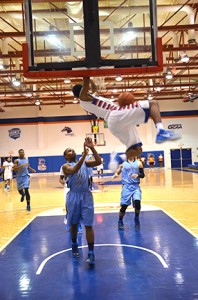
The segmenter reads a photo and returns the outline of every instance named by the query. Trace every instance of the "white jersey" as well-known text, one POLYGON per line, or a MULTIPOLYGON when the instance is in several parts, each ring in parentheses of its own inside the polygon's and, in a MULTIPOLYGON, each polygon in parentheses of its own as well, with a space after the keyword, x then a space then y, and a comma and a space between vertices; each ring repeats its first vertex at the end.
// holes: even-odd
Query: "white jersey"
POLYGON ((4 178, 5 180, 12 179, 13 175, 12 169, 14 165, 12 162, 5 161, 3 164, 3 166, 5 169, 4 174, 4 178))
POLYGON ((94 114, 98 117, 103 118, 107 123, 109 129, 111 133, 121 141, 126 147, 127 150, 131 147, 141 146, 142 144, 137 132, 136 127, 137 125, 148 122, 147 121, 150 113, 149 108, 149 100, 138 101, 126 106, 122 107, 114 104, 109 100, 104 98, 96 97, 92 101, 86 102, 81 100, 80 103, 83 108, 87 111, 94 114))

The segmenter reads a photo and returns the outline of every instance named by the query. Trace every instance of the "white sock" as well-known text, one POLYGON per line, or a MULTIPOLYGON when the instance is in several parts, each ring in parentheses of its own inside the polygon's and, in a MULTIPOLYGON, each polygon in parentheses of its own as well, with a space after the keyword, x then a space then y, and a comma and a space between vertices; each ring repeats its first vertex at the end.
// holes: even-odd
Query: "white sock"
POLYGON ((159 129, 164 129, 162 122, 159 122, 155 124, 156 127, 158 132, 161 130, 159 129))

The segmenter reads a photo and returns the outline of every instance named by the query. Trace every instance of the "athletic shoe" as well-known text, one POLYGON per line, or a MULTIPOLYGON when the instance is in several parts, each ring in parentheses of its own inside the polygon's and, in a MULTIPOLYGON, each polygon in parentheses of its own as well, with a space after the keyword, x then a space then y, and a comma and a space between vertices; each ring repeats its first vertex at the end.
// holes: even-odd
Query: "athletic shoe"
POLYGON ((181 138, 181 135, 177 133, 172 132, 174 131, 161 129, 160 130, 157 135, 156 138, 156 143, 161 143, 165 142, 169 140, 176 140, 181 138))
POLYGON ((139 217, 135 217, 134 219, 135 223, 135 229, 139 229, 140 227, 139 217))
POLYGON ((94 265, 95 263, 95 256, 93 251, 89 251, 88 253, 87 262, 89 265, 94 265))
POLYGON ((119 220, 118 223, 118 230, 125 230, 124 224, 123 221, 119 220))
POLYGON ((79 256, 78 244, 77 243, 73 243, 72 246, 72 256, 78 258, 79 256))
POLYGON ((78 233, 83 233, 83 230, 81 224, 78 224, 78 233))
POLYGON ((29 211, 31 211, 31 209, 30 205, 27 205, 27 206, 26 210, 29 211))
POLYGON ((10 189, 10 186, 7 185, 7 191, 11 190, 10 189))
POLYGON ((4 189, 7 189, 7 182, 4 186, 4 189))

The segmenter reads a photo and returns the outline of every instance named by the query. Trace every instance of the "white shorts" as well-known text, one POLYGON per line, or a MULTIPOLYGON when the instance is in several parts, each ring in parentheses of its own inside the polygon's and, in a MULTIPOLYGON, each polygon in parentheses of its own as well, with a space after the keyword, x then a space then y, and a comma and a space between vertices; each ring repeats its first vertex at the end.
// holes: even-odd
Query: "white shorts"
POLYGON ((13 176, 11 172, 4 172, 4 180, 10 180, 14 177, 13 176))
POLYGON ((131 106, 124 108, 120 110, 112 110, 107 119, 106 119, 108 126, 108 127, 112 134, 116 137, 125 145, 127 149, 133 146, 139 145, 141 146, 142 144, 137 131, 136 126, 143 123, 147 122, 149 115, 149 102, 150 101, 147 100, 143 101, 138 101, 137 103, 137 107, 135 107, 131 108, 131 106))

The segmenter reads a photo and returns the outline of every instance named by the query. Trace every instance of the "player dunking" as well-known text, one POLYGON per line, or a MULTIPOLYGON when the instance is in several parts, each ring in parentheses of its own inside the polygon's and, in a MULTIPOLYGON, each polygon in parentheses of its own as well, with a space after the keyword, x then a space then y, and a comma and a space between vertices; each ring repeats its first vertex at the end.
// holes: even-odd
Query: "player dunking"
MULTIPOLYGON (((96 115, 97 117, 102 118, 108 123, 108 127, 112 134, 120 140, 126 147, 126 157, 135 157, 139 156, 142 152, 142 143, 137 133, 136 126, 140 124, 148 121, 149 116, 152 118, 155 124, 158 131, 156 138, 156 143, 160 143, 164 142, 168 140, 175 140, 181 137, 177 134, 176 134, 169 130, 164 130, 162 123, 161 118, 158 102, 155 100, 147 101, 149 100, 138 101, 129 105, 124 108, 114 104, 109 100, 105 99, 101 100, 97 97, 94 96, 89 93, 90 87, 90 77, 83 78, 83 85, 79 84, 75 85, 72 90, 75 97, 80 98, 80 105, 87 111, 96 115)), ((110 167, 111 170, 115 172, 118 167, 118 164, 122 162, 119 157, 111 157, 112 161, 110 167)), ((94 85, 92 82, 92 88, 94 85)))

